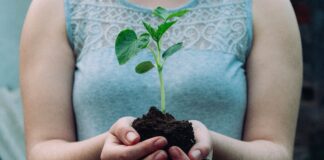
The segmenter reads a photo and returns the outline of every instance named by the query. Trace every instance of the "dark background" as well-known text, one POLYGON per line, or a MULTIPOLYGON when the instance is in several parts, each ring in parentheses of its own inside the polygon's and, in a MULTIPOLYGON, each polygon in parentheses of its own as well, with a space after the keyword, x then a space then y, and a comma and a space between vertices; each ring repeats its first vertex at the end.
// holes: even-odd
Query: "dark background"
POLYGON ((304 69, 304 80, 303 84, 301 108, 300 108, 295 147, 295 160, 324 160, 324 0, 292 0, 299 24, 302 37, 304 69))

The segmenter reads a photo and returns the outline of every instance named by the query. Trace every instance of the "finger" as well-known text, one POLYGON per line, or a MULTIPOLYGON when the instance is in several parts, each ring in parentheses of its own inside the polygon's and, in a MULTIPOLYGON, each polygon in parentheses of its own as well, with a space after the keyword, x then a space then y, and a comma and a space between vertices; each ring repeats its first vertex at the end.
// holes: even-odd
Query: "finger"
POLYGON ((167 140, 163 137, 155 137, 136 144, 131 146, 126 146, 122 144, 120 144, 120 142, 114 135, 110 134, 108 134, 103 150, 101 154, 101 159, 118 160, 128 160, 141 159, 163 148, 167 145, 167 140))
POLYGON ((133 145, 139 142, 140 140, 140 136, 132 126, 131 126, 135 118, 133 117, 125 117, 121 118, 111 127, 110 132, 115 136, 125 145, 133 145))
POLYGON ((193 125, 196 142, 196 143, 190 150, 188 155, 189 155, 190 160, 201 160, 207 157, 212 149, 211 148, 211 143, 212 145, 210 138, 209 131, 201 122, 192 120, 194 121, 190 121, 193 125))
POLYGON ((166 152, 162 150, 159 150, 151 154, 145 158, 143 159, 146 160, 167 160, 167 154, 166 152))
POLYGON ((113 159, 112 155, 116 155, 113 157, 117 157, 118 153, 115 151, 118 145, 119 147, 120 141, 116 138, 118 137, 116 137, 109 132, 108 132, 101 154, 100 159, 103 160, 113 159))
POLYGON ((183 152, 180 148, 176 146, 171 146, 173 147, 170 147, 168 151, 169 151, 170 157, 171 155, 172 160, 189 160, 189 158, 186 154, 186 153, 183 152))
POLYGON ((145 157, 150 154, 165 147, 167 144, 167 140, 163 137, 153 137, 155 138, 151 138, 142 142, 140 142, 132 146, 127 146, 126 151, 125 151, 131 158, 132 159, 139 159, 145 157))

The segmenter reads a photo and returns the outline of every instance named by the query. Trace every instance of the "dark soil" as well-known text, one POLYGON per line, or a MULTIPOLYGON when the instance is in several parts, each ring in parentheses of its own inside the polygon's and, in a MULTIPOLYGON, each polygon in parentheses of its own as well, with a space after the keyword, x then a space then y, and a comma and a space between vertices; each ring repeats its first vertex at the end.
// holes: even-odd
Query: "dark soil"
POLYGON ((141 136, 141 141, 157 136, 162 136, 166 138, 168 142, 168 144, 165 149, 167 151, 168 148, 172 146, 177 146, 181 148, 187 154, 191 148, 195 143, 194 134, 192 124, 188 121, 177 121, 172 115, 168 113, 164 114, 159 110, 155 107, 151 107, 148 113, 142 116, 142 118, 138 118, 134 121, 132 125, 135 129, 141 136))

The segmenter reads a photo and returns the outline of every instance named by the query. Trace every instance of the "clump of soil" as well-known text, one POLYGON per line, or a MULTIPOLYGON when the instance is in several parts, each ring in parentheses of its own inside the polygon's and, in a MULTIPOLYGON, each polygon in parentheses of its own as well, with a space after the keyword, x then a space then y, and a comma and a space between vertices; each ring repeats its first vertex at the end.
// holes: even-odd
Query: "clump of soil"
POLYGON ((181 148, 187 154, 191 148, 195 143, 194 134, 192 124, 188 121, 177 121, 172 115, 168 113, 164 114, 159 110, 155 107, 151 107, 148 113, 141 118, 137 118, 132 125, 135 129, 141 136, 141 141, 157 136, 162 136, 166 138, 169 144, 165 147, 165 151, 172 146, 177 146, 181 148))

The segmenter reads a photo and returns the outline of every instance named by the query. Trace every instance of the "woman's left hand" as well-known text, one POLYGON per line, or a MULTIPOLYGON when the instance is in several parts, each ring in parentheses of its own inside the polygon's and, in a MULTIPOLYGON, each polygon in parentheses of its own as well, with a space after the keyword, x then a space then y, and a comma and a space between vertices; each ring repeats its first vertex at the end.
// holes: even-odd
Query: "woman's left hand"
POLYGON ((173 160, 202 160, 211 156, 208 154, 212 154, 213 149, 212 148, 212 142, 209 130, 207 128, 204 124, 198 121, 194 120, 189 120, 192 124, 196 141, 196 143, 190 150, 188 154, 184 153, 179 147, 175 146, 170 147, 168 151, 172 159, 173 160))

